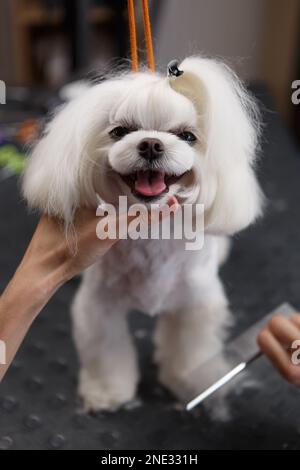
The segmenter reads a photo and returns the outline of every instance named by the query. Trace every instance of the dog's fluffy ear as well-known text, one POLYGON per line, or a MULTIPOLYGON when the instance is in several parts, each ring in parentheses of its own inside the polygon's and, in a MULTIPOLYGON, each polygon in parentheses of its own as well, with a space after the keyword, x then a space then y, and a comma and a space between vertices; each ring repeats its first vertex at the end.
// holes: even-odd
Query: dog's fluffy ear
POLYGON ((254 220, 261 212, 263 197, 253 169, 256 157, 259 128, 259 115, 255 104, 237 78, 227 66, 220 62, 211 59, 192 57, 184 60, 178 68, 184 72, 181 76, 170 81, 172 87, 192 100, 198 112, 199 118, 199 131, 204 137, 205 159, 204 166, 213 172, 216 183, 216 187, 214 200, 206 211, 205 224, 207 230, 213 233, 224 233, 231 234, 244 228, 254 220))
POLYGON ((42 213, 58 216, 68 225, 72 222, 75 211, 80 204, 83 194, 84 188, 80 178, 83 162, 82 155, 86 151, 93 124, 92 119, 93 115, 91 106, 97 105, 95 95, 93 104, 93 92, 85 92, 84 96, 76 99, 62 108, 48 125, 42 137, 33 150, 23 176, 23 194, 30 207, 39 209, 42 213))

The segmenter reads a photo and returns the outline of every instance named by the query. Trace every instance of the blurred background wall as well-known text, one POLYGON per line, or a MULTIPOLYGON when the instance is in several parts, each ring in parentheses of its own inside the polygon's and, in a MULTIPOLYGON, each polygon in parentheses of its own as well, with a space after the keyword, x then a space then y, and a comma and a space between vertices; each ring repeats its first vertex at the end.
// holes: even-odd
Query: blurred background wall
POLYGON ((290 92, 291 81, 297 78, 300 57, 298 51, 300 35, 300 0, 184 0, 163 0, 156 37, 157 60, 163 65, 172 57, 181 57, 201 51, 206 54, 225 58, 235 69, 242 78, 249 81, 257 81, 266 83, 275 97, 278 106, 282 114, 287 120, 291 119, 290 92))
POLYGON ((264 40, 267 0, 184 0, 165 0, 162 7, 156 39, 159 62, 164 63, 171 57, 177 56, 181 57, 201 51, 208 55, 225 57, 235 63, 237 70, 245 79, 262 79, 262 61, 261 46, 264 40))
MULTIPOLYGON (((154 40, 157 63, 164 68, 169 60, 176 57, 180 58, 200 51, 206 54, 225 58, 244 80, 264 82, 269 88, 275 99, 280 112, 287 122, 292 125, 294 110, 290 105, 291 82, 300 77, 300 63, 298 51, 300 35, 300 0, 152 0, 151 6, 154 34, 154 40)), ((58 87, 73 76, 76 69, 84 66, 88 69, 101 67, 111 59, 128 54, 128 41, 126 19, 126 0, 0 0, 0 78, 12 85, 21 85, 58 87), (74 60, 72 47, 77 38, 77 53, 82 59, 74 60), (77 21, 72 12, 77 9, 77 21), (78 21, 78 11, 81 11, 79 25, 78 21), (80 39, 76 36, 80 32, 80 39)), ((142 26, 140 18, 140 1, 136 0, 139 33, 142 38, 142 26)))

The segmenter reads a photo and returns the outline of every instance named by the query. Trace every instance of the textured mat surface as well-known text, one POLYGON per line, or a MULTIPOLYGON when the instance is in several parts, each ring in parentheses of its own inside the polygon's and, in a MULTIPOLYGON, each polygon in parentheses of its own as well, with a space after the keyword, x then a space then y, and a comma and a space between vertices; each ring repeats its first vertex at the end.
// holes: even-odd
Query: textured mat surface
MULTIPOLYGON (((123 410, 113 414, 103 413, 91 416, 81 414, 76 394, 76 380, 78 365, 70 333, 69 305, 78 283, 75 279, 62 288, 37 319, 0 388, 0 449, 260 449, 300 449, 300 392, 280 379, 264 359, 257 361, 251 369, 259 384, 259 388, 232 386, 229 399, 232 412, 232 419, 228 423, 215 422, 201 406, 192 415, 180 410, 172 398, 156 382, 156 371, 151 359, 152 354, 151 333, 153 321, 142 314, 134 313, 131 317, 131 325, 139 351, 143 374, 138 399, 123 410)), ((232 334, 238 333, 285 300, 300 308, 300 210, 300 156, 276 114, 272 112, 269 100, 258 90, 256 91, 265 104, 264 116, 266 124, 263 142, 263 157, 259 165, 260 178, 269 201, 265 217, 259 224, 236 237, 230 259, 223 270, 222 275, 236 318, 236 325, 232 334)), ((12 178, 0 183, 0 290, 4 288, 22 255, 36 224, 36 218, 28 215, 19 195, 16 180, 12 178)))

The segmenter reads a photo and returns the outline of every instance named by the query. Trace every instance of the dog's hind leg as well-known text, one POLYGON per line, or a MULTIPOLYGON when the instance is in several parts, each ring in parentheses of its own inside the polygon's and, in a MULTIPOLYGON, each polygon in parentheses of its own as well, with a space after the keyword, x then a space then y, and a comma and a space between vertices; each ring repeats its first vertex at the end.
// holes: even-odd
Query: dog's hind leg
POLYGON ((218 239, 218 264, 221 266, 225 263, 230 255, 231 247, 231 240, 229 237, 225 236, 219 236, 218 239))
POLYGON ((101 293, 92 291, 89 285, 84 281, 76 295, 72 308, 73 326, 74 336, 80 363, 79 386, 79 393, 83 401, 85 411, 115 410, 134 397, 138 381, 138 371, 136 353, 129 332, 125 312, 109 311, 106 305, 101 302, 101 293))
MULTIPOLYGON (((220 282, 216 277, 212 286, 198 286, 198 293, 203 292, 202 300, 194 287, 194 296, 193 303, 188 305, 179 307, 176 311, 167 312, 159 317, 155 334, 155 359, 159 367, 159 381, 181 399, 187 389, 190 395, 195 396, 203 389, 203 378, 193 372, 200 366, 222 350, 227 325, 230 323, 231 314, 227 307, 227 301, 220 282)), ((224 367, 226 371, 226 362, 224 358, 224 367)), ((206 377, 205 382, 210 378, 206 377)))

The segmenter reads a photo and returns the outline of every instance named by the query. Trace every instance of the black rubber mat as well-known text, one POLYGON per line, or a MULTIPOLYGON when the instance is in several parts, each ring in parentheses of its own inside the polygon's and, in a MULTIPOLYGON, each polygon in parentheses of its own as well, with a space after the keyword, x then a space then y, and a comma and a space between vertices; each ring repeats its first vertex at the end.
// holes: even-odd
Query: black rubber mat
MULTIPOLYGON (((101 413, 92 416, 81 414, 76 392, 77 360, 70 333, 69 305, 79 280, 73 280, 62 288, 37 319, 0 388, 0 449, 224 449, 300 449, 300 391, 287 384, 274 372, 265 359, 258 360, 252 367, 253 375, 259 383, 259 387, 242 388, 232 385, 229 399, 232 415, 231 420, 225 423, 214 421, 201 406, 192 415, 181 410, 171 396, 158 385, 152 359, 151 331, 154 321, 141 314, 131 314, 131 325, 139 351, 143 375, 137 399, 121 411, 114 413, 101 413)), ((236 237, 230 260, 221 272, 235 313, 236 325, 232 334, 241 331, 277 305, 286 300, 300 308, 300 183, 300 162, 299 153, 277 115, 270 110, 270 102, 257 91, 265 103, 264 115, 266 123, 263 142, 263 157, 259 165, 260 177, 268 199, 265 218, 255 226, 236 237)), ((16 180, 12 178, 0 183, 0 290, 4 288, 17 265, 34 229, 36 217, 28 215, 20 198, 16 180)))

